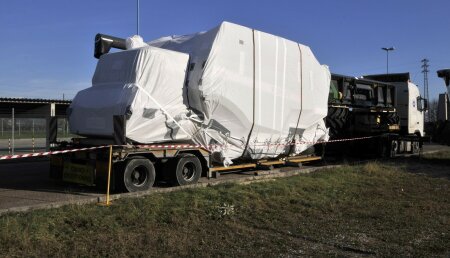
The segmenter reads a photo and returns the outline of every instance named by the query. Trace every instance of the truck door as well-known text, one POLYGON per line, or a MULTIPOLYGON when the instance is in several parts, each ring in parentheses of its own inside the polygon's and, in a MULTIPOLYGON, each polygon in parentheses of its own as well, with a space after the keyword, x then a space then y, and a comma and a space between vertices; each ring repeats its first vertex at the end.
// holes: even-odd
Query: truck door
POLYGON ((423 100, 420 96, 419 90, 417 86, 411 83, 408 83, 409 107, 409 115, 408 132, 409 134, 420 133, 421 136, 423 136, 424 120, 424 104, 423 100))

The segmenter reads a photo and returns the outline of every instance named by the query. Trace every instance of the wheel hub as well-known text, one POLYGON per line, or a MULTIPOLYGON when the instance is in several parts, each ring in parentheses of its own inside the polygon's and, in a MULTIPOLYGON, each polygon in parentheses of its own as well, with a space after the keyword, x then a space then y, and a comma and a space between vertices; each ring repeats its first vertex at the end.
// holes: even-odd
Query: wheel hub
POLYGON ((133 171, 131 175, 131 180, 133 185, 138 186, 144 184, 147 179, 146 172, 147 171, 142 171, 146 169, 147 168, 141 167, 136 167, 133 171))
POLYGON ((182 170, 182 175, 184 180, 189 181, 193 179, 196 171, 196 167, 195 166, 193 163, 186 163, 182 170))

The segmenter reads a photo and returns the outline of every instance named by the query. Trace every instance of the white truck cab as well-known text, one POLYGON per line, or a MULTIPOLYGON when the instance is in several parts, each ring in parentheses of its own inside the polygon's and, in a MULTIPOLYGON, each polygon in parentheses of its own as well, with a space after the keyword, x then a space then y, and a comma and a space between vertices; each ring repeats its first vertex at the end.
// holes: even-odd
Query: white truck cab
POLYGON ((397 82, 393 83, 396 87, 397 105, 397 109, 400 119, 400 127, 405 133, 410 134, 416 134, 424 137, 424 113, 427 108, 427 101, 420 96, 420 92, 418 86, 408 81, 409 82, 397 82))
POLYGON ((362 77, 369 79, 387 82, 395 86, 396 90, 396 107, 400 120, 400 128, 403 135, 410 135, 414 134, 420 136, 424 136, 424 112, 428 109, 428 104, 427 100, 421 97, 419 87, 411 82, 409 73, 397 73, 395 74, 367 75, 362 77))

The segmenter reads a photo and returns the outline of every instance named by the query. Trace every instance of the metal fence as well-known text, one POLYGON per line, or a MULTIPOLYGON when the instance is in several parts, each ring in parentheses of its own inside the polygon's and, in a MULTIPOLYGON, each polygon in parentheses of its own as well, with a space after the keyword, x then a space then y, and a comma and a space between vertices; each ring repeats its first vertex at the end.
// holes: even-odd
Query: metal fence
MULTIPOLYGON (((32 118, 0 118, 0 154, 12 154, 32 152, 45 150, 46 146, 46 119, 32 118)), ((57 135, 58 141, 72 137, 69 132, 68 120, 64 118, 58 118, 57 135)))

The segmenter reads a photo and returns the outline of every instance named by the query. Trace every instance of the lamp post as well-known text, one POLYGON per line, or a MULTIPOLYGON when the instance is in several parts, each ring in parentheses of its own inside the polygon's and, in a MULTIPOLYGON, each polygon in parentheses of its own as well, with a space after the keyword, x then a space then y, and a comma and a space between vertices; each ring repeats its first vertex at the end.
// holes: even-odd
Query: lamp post
POLYGON ((387 57, 386 61, 387 65, 387 74, 389 74, 389 51, 392 51, 396 49, 393 47, 388 47, 390 48, 384 47, 383 46, 382 50, 386 51, 387 57))
POLYGON ((140 2, 141 1, 137 0, 137 15, 136 20, 137 18, 136 22, 137 28, 137 34, 135 35, 139 35, 139 20, 140 16, 139 18, 140 6, 140 2))

